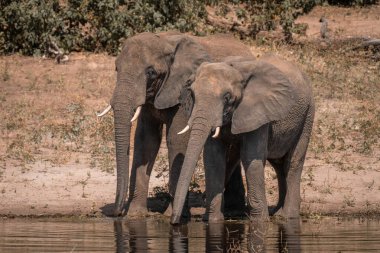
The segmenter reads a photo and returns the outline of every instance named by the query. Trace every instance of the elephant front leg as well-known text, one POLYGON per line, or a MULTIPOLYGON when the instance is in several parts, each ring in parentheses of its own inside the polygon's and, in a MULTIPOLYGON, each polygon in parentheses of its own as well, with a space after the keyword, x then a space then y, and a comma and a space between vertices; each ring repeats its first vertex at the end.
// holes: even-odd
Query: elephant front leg
POLYGON ((225 180, 224 201, 224 215, 228 217, 240 217, 245 216, 246 212, 245 197, 245 189, 242 178, 240 162, 240 147, 236 145, 230 145, 227 152, 226 159, 226 176, 225 180))
POLYGON ((224 188, 225 184, 226 164, 226 149, 224 145, 220 139, 214 139, 209 137, 206 143, 204 148, 203 155, 205 170, 206 190, 206 212, 204 218, 204 220, 211 222, 219 222, 224 220, 223 207, 224 209, 223 196, 224 188))
POLYGON ((265 125, 252 132, 246 133, 242 135, 242 140, 241 157, 246 176, 247 184, 247 199, 250 217, 254 218, 258 218, 266 220, 269 218, 268 208, 265 191, 265 181, 264 170, 267 154, 268 127, 265 125))
POLYGON ((148 108, 143 107, 142 112, 137 124, 134 141, 134 148, 133 161, 131 170, 131 174, 128 205, 127 208, 127 214, 129 217, 134 216, 142 216, 147 214, 147 200, 149 185, 149 180, 154 163, 156 157, 160 146, 162 134, 162 124, 152 116, 148 108))

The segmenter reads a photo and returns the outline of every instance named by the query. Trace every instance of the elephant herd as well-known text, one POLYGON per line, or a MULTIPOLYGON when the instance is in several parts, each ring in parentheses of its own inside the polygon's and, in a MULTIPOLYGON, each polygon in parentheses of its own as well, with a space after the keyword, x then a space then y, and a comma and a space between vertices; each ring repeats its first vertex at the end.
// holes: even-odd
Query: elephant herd
POLYGON ((218 35, 199 37, 173 32, 158 33, 142 33, 127 39, 116 61, 117 81, 110 104, 99 116, 103 115, 113 108, 114 120, 117 172, 117 183, 114 215, 140 216, 147 214, 147 200, 149 180, 160 145, 164 128, 168 148, 169 170, 169 193, 172 198, 167 213, 171 214, 171 224, 178 224, 189 218, 190 213, 187 203, 188 188, 199 157, 203 150, 206 190, 206 212, 203 219, 213 223, 224 220, 225 210, 247 213, 253 218, 266 219, 275 213, 287 218, 298 217, 300 212, 300 186, 301 174, 311 133, 314 115, 314 105, 311 85, 307 77, 296 65, 272 54, 268 54, 256 59, 247 46, 230 36, 218 35), (265 192, 264 166, 267 161, 272 165, 277 175, 279 194, 277 206, 268 208, 265 192), (137 119, 134 141, 134 149, 130 176, 129 161, 131 125, 137 119), (247 189, 245 193, 241 172, 241 165, 245 172, 247 189))

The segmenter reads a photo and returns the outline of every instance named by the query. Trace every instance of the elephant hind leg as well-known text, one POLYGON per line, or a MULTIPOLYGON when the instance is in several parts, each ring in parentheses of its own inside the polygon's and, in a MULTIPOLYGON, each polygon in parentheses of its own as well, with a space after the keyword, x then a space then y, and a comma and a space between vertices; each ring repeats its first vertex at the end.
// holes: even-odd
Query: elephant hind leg
POLYGON ((307 148, 307 143, 304 139, 300 138, 294 150, 292 150, 288 153, 281 159, 269 159, 269 161, 274 168, 276 172, 278 184, 279 195, 277 205, 269 208, 269 215, 279 215, 288 218, 299 217, 300 209, 300 186, 301 176, 307 148))
POLYGON ((300 189, 301 177, 309 141, 311 134, 314 115, 314 108, 312 104, 307 113, 307 115, 303 129, 297 143, 292 151, 288 155, 289 166, 288 170, 283 170, 286 175, 286 191, 285 200, 281 211, 281 215, 288 218, 295 218, 299 217, 300 213, 300 204, 301 200, 300 189))

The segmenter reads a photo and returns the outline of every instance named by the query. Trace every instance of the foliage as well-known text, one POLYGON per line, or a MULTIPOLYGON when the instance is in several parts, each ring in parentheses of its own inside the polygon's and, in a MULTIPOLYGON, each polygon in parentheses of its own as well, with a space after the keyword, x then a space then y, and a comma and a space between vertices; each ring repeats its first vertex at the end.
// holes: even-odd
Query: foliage
POLYGON ((0 50, 4 52, 20 52, 24 54, 29 54, 41 51, 49 39, 49 35, 56 33, 59 28, 63 25, 62 20, 57 14, 57 10, 59 9, 58 0, 46 1, 30 0, 28 1, 2 1, 0 5, 0 41, 4 41, 4 46, 0 50))
POLYGON ((48 53, 49 42, 53 41, 66 51, 105 51, 112 54, 117 53, 124 38, 146 31, 154 32, 174 29, 183 32, 192 32, 196 34, 202 34, 212 31, 227 31, 226 26, 212 27, 208 25, 206 5, 210 5, 219 9, 216 13, 222 17, 232 8, 238 20, 247 25, 248 32, 243 36, 255 37, 257 33, 263 30, 272 30, 281 25, 287 41, 291 41, 291 36, 294 31, 294 21, 298 16, 308 12, 317 4, 324 3, 338 4, 361 5, 376 3, 378 0, 352 0, 348 1, 334 0, 253 0, 208 0, 204 1, 200 0, 189 1, 185 0, 88 0, 24 0, 18 1, 0 0, 0 53, 4 54, 19 52, 27 55, 48 53))
POLYGON ((94 51, 106 51, 110 53, 117 53, 122 39, 143 31, 158 31, 172 29, 176 29, 183 32, 190 31, 197 31, 198 20, 205 17, 205 11, 200 1, 174 0, 176 1, 162 0, 158 1, 152 0, 124 1, 120 0, 89 0, 85 1, 75 0, 60 1, 56 0, 37 0, 5 1, 1 0, 0 5, 0 40, 1 44, 0 53, 12 53, 19 52, 26 55, 47 53, 47 46, 50 40, 54 40, 62 48, 67 51, 77 51, 81 50, 94 51))
MULTIPOLYGON (((218 7, 217 15, 224 16, 232 9, 235 11, 235 15, 241 24, 246 24, 246 28, 243 36, 255 37, 260 31, 264 31, 273 30, 280 26, 282 27, 286 40, 291 42, 294 23, 295 19, 300 15, 309 12, 315 5, 321 2, 318 0, 285 0, 281 1, 275 0, 257 0, 253 1, 247 0, 232 0, 228 1, 230 8, 224 4, 218 7)), ((214 5, 218 5, 217 1, 209 1, 210 4, 214 5)))

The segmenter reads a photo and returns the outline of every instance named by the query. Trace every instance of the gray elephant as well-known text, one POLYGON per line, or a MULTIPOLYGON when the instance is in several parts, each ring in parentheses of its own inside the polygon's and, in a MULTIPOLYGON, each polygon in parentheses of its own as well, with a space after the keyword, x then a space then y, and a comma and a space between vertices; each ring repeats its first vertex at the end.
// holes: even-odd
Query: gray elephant
POLYGON ((266 55, 255 61, 235 60, 218 63, 204 63, 198 68, 192 84, 184 91, 183 100, 192 112, 185 130, 191 129, 190 137, 181 174, 179 179, 174 202, 171 223, 176 224, 180 222, 180 215, 185 195, 199 155, 204 147, 204 156, 206 184, 206 213, 205 218, 212 222, 224 219, 222 210, 224 183, 232 172, 229 170, 235 166, 226 167, 226 164, 236 164, 241 162, 245 170, 247 185, 247 199, 250 217, 268 218, 269 213, 265 194, 264 167, 267 160, 272 164, 277 174, 279 189, 279 199, 276 207, 271 210, 271 214, 277 212, 286 217, 298 217, 300 210, 300 186, 301 174, 312 129, 314 114, 314 105, 311 85, 306 76, 293 64, 273 55, 266 55), (210 137, 212 131, 216 132, 210 137))
MULTIPOLYGON (((118 216, 122 214, 129 183, 128 215, 143 215, 147 213, 147 200, 149 180, 154 162, 160 146, 164 124, 166 128, 166 139, 169 156, 169 189, 171 196, 174 196, 176 185, 182 165, 187 144, 188 136, 178 136, 177 133, 187 121, 187 117, 179 103, 180 92, 187 81, 189 76, 193 74, 202 62, 213 60, 217 61, 229 55, 251 55, 249 48, 232 37, 221 35, 217 35, 203 38, 185 35, 175 32, 169 32, 161 34, 143 33, 127 39, 121 52, 116 59, 117 82, 110 105, 99 116, 103 115, 113 108, 114 118, 117 171, 117 184, 114 215, 118 216), (134 148, 131 172, 131 178, 129 178, 129 161, 131 124, 133 120, 138 120, 134 138, 134 148)), ((237 175, 238 179, 242 185, 241 175, 237 175)), ((244 195, 239 198, 244 200, 244 195)))

